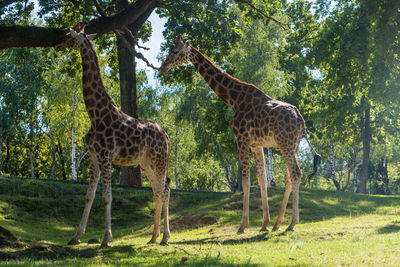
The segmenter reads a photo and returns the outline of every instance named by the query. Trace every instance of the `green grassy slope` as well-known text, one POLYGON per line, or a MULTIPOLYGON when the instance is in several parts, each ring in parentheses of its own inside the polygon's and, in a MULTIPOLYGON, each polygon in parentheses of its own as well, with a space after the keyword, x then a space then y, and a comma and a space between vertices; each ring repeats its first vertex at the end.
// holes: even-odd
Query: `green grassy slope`
MULTIPOLYGON (((9 265, 40 266, 44 265, 87 266, 163 266, 186 265, 211 266, 220 265, 232 266, 241 265, 292 266, 319 266, 323 265, 332 266, 342 265, 361 266, 375 265, 382 266, 398 266, 400 259, 400 196, 372 196, 317 190, 300 190, 300 222, 295 231, 287 233, 282 231, 265 233, 257 231, 261 225, 262 211, 258 188, 252 188, 250 208, 250 226, 246 233, 238 235, 236 231, 241 221, 242 198, 240 194, 195 193, 171 192, 170 216, 171 232, 170 244, 166 247, 155 244, 148 245, 147 241, 151 239, 154 205, 151 191, 126 188, 113 188, 112 222, 113 238, 110 249, 98 249, 99 244, 88 244, 87 241, 94 238, 101 241, 104 228, 104 211, 101 200, 101 187, 99 187, 89 220, 87 231, 82 240, 82 244, 75 246, 65 245, 73 235, 83 210, 86 185, 57 182, 0 178, 0 265, 9 265)), ((283 196, 283 189, 275 188, 269 190, 271 215, 274 222, 283 196)), ((289 204, 283 228, 287 226, 291 218, 291 209, 289 204)))

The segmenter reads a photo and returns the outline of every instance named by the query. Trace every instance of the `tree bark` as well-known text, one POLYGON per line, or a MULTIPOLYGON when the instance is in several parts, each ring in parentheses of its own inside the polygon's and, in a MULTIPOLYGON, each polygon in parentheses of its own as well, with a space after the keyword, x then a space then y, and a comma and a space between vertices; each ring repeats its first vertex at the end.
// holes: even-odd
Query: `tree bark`
POLYGON ((361 193, 365 194, 366 192, 368 176, 368 172, 370 157, 370 146, 371 138, 370 117, 370 107, 368 107, 365 111, 364 117, 362 120, 362 131, 363 153, 363 158, 362 163, 359 180, 359 193, 361 193))
POLYGON ((175 153, 175 164, 174 168, 175 184, 175 188, 178 189, 179 189, 178 165, 178 142, 179 130, 178 123, 176 120, 176 139, 174 147, 175 153))
POLYGON ((242 184, 242 166, 240 158, 238 161, 238 174, 237 185, 237 189, 240 193, 241 192, 243 191, 242 184))
POLYGON ((71 131, 71 180, 73 181, 77 181, 77 177, 76 160, 76 152, 75 135, 74 129, 72 126, 71 131))
POLYGON ((77 177, 76 160, 76 147, 75 136, 74 125, 75 107, 75 101, 73 95, 72 97, 72 114, 71 133, 71 180, 73 181, 77 181, 77 177))
POLYGON ((354 148, 353 161, 353 170, 352 168, 353 176, 353 192, 356 193, 358 189, 357 184, 357 157, 359 150, 359 148, 354 148))
MULTIPOLYGON (((120 82, 121 108, 125 113, 135 118, 138 118, 137 95, 136 68, 135 57, 124 44, 120 37, 117 36, 117 49, 119 66, 120 82)), ((121 167, 121 173, 120 184, 142 186, 142 179, 140 166, 135 167, 131 166, 127 167, 121 167)), ((150 5, 147 10, 138 17, 135 24, 131 24, 127 27, 131 32, 136 39, 137 32, 153 11, 156 5, 150 5)), ((129 9, 128 2, 127 0, 119 0, 117 3, 117 7, 122 13, 129 9)), ((128 34, 125 33, 123 36, 126 40, 130 40, 130 43, 133 49, 135 44, 128 34)))
POLYGON ((272 157, 272 152, 271 148, 269 148, 267 149, 268 161, 268 169, 269 175, 267 175, 268 185, 268 187, 272 186, 276 186, 276 184, 274 180, 273 172, 272 157))
MULTIPOLYGON (((127 114, 138 119, 137 104, 136 71, 135 60, 134 56, 130 52, 123 44, 119 37, 117 37, 117 48, 119 65, 120 83, 121 109, 127 114)), ((131 166, 127 166, 121 168, 120 184, 129 185, 142 186, 142 179, 141 175, 140 166, 135 167, 131 166)), ((130 38, 125 38, 128 40, 130 38)))
POLYGON ((59 155, 61 165, 62 173, 63 180, 67 180, 65 168, 65 164, 64 159, 62 147, 61 143, 58 141, 57 147, 57 151, 59 155))
MULTIPOLYGON (((48 28, 32 26, 8 26, 0 25, 0 49, 15 47, 52 47, 61 42, 66 32, 66 29, 58 28, 48 28)), ((155 8, 157 4, 158 0, 139 0, 125 8, 120 12, 114 15, 106 17, 101 17, 91 20, 85 30, 87 34, 97 33, 98 36, 108 33, 111 33, 115 30, 120 29, 125 26, 131 24, 131 28, 135 29, 137 32, 143 24, 142 20, 142 16, 148 14, 147 18, 155 8)))
POLYGON ((52 161, 52 165, 50 175, 50 179, 55 179, 56 162, 56 146, 54 141, 54 137, 51 133, 51 137, 52 149, 51 155, 52 161))

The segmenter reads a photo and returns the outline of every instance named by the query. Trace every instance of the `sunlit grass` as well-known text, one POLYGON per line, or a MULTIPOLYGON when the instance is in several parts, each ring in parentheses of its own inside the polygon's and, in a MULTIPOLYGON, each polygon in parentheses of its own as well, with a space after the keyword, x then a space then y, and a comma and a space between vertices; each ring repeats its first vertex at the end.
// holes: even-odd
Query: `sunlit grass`
MULTIPOLYGON (((301 190, 300 195, 300 223, 296 227, 294 232, 259 232, 262 214, 258 190, 252 188, 250 208, 250 226, 243 235, 236 233, 241 221, 242 198, 240 194, 184 193, 172 192, 171 197, 171 235, 169 246, 161 246, 157 244, 147 244, 151 236, 153 225, 152 213, 154 209, 151 191, 144 191, 118 188, 113 190, 114 196, 112 215, 113 238, 110 249, 98 249, 99 244, 87 244, 88 239, 97 238, 100 242, 104 228, 103 223, 104 211, 98 194, 92 210, 87 231, 79 246, 65 246, 72 236, 79 221, 84 203, 85 186, 64 184, 0 179, 0 225, 11 231, 26 246, 21 248, 10 248, 0 247, 1 264, 12 266, 170 266, 180 265, 201 266, 260 266, 397 266, 400 259, 400 196, 373 196, 317 190, 301 190), (57 208, 47 204, 58 202, 57 208), (32 194, 31 187, 38 191, 32 194), (7 187, 13 190, 2 190, 7 187), (8 255, 8 260, 3 260, 8 255)), ((276 218, 284 190, 280 188, 271 188, 269 192, 272 224, 276 218)), ((291 218, 291 208, 289 204, 282 230, 286 228, 291 218)))

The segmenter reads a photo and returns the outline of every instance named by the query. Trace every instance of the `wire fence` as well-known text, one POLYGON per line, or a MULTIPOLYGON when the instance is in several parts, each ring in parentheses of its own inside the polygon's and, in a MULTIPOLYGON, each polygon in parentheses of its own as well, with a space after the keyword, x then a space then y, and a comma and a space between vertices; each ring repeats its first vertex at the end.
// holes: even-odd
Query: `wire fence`
MULTIPOLYGON (((1 179, 32 180, 38 181, 51 182, 67 183, 72 184, 88 185, 88 182, 80 181, 65 180, 47 179, 41 179, 26 177, 4 176, 0 176, 0 180, 1 179)), ((173 192, 201 193, 220 194, 235 194, 231 192, 219 192, 215 191, 199 190, 194 190, 174 189, 170 189, 172 193, 173 192)), ((152 190, 152 188, 150 187, 142 186, 126 185, 116 184, 112 184, 112 187, 123 188, 137 190, 152 190)), ((99 186, 103 186, 101 182, 99 182, 99 186)))

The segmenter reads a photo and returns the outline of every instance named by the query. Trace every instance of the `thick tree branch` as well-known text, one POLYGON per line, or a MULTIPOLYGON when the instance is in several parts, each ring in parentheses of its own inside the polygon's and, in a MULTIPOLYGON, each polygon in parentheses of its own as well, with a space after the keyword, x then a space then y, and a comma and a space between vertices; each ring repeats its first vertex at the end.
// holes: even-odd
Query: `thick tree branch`
POLYGON ((267 15, 260 9, 255 6, 251 3, 245 0, 233 0, 238 3, 242 3, 249 6, 251 8, 261 15, 265 18, 271 20, 276 23, 280 26, 285 29, 287 29, 287 26, 291 25, 289 24, 283 23, 272 17, 267 15))
POLYGON ((88 26, 84 29, 87 34, 97 33, 99 35, 112 32, 117 29, 120 29, 125 26, 131 24, 137 24, 136 21, 144 14, 155 9, 158 0, 137 0, 134 4, 130 5, 122 11, 118 13, 108 17, 101 17, 90 21, 88 26))
MULTIPOLYGON (((130 5, 121 12, 108 17, 101 17, 91 20, 85 29, 86 34, 92 34, 97 33, 97 36, 112 32, 125 26, 130 25, 131 32, 135 35, 140 28, 158 4, 157 0, 137 0, 134 4, 130 5)), ((50 28, 26 26, 0 26, 0 49, 15 47, 52 47, 61 41, 66 32, 65 29, 57 28, 50 28)))
POLYGON ((2 36, 0 39, 0 49, 8 48, 13 47, 52 47, 59 43, 61 39, 65 36, 66 32, 64 29, 58 28, 48 28, 29 26, 0 26, 0 36, 2 36))

